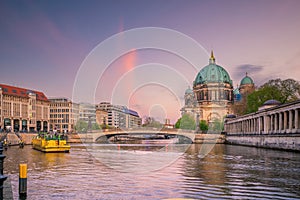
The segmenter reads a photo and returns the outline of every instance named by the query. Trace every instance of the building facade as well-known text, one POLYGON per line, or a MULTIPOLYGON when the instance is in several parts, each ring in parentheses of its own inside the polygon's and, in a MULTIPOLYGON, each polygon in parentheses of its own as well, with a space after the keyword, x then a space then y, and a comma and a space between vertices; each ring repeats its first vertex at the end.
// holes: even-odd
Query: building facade
POLYGON ((50 103, 50 130, 52 131, 56 130, 57 132, 66 133, 73 132, 75 128, 76 122, 78 121, 79 115, 79 105, 66 98, 51 98, 49 99, 50 103))
POLYGON ((240 81, 240 85, 234 90, 234 103, 233 110, 232 110, 234 114, 239 116, 244 114, 246 113, 247 105, 247 99, 248 95, 255 91, 255 87, 254 82, 251 77, 248 76, 248 73, 246 73, 246 76, 240 81))
POLYGON ((101 128, 108 128, 108 112, 109 111, 105 110, 96 109, 96 122, 99 126, 100 125, 101 128))
POLYGON ((49 101, 43 92, 31 90, 23 88, 0 84, 0 126, 1 130, 16 132, 24 132, 45 131, 49 131, 49 101))
POLYGON ((88 123, 95 124, 96 122, 96 111, 95 106, 94 104, 86 103, 79 103, 79 120, 80 120, 84 121, 88 123))
POLYGON ((211 56, 209 60, 209 64, 200 70, 195 79, 193 86, 193 90, 189 87, 185 92, 184 98, 185 102, 184 106, 181 110, 181 114, 188 114, 194 117, 195 121, 205 120, 208 124, 216 122, 221 122, 227 114, 233 113, 238 114, 237 112, 242 111, 241 109, 245 107, 247 95, 253 92, 255 88, 254 83, 251 77, 249 77, 247 73, 245 77, 241 80, 240 85, 235 89, 233 89, 233 83, 228 72, 221 66, 217 65, 212 51, 211 56))
POLYGON ((203 120, 209 123, 211 123, 222 120, 223 117, 229 113, 231 113, 231 106, 234 100, 233 91, 232 81, 227 71, 222 67, 216 64, 214 55, 213 56, 213 51, 209 60, 209 64, 200 70, 195 79, 193 86, 193 91, 189 87, 185 92, 185 106, 181 110, 182 115, 185 114, 189 114, 193 116, 196 121, 203 120))
POLYGON ((108 102, 101 102, 100 104, 96 105, 97 121, 101 126, 106 125, 110 127, 117 128, 130 128, 137 127, 141 126, 142 120, 139 116, 137 112, 127 108, 126 106, 117 105, 113 105, 108 102))
POLYGON ((125 128, 131 128, 140 127, 142 124, 142 119, 141 119, 136 111, 129 109, 125 106, 123 106, 123 112, 125 116, 125 121, 124 119, 125 124, 122 126, 125 128))

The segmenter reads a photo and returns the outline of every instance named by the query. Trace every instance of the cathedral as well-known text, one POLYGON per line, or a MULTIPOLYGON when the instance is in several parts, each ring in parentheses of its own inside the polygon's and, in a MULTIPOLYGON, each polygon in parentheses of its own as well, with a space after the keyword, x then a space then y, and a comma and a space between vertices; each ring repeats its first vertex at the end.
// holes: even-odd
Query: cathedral
POLYGON ((217 65, 212 51, 209 60, 209 64, 201 69, 197 75, 193 83, 193 88, 188 87, 185 92, 184 99, 185 99, 184 106, 181 110, 181 115, 186 114, 193 116, 196 121, 205 120, 209 124, 218 121, 222 121, 224 117, 228 114, 233 114, 233 105, 242 102, 242 99, 245 99, 245 95, 250 93, 250 92, 254 91, 254 84, 253 80, 249 77, 247 72, 245 77, 241 80, 240 85, 235 89, 233 88, 233 84, 229 74, 222 66, 217 65))

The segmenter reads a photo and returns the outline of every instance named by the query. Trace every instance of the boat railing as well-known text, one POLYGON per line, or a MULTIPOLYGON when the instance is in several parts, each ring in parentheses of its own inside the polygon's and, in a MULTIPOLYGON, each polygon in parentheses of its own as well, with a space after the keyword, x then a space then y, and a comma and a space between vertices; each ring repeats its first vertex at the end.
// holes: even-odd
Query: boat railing
POLYGON ((37 137, 37 138, 41 138, 47 140, 45 141, 54 140, 67 140, 67 136, 61 134, 57 135, 53 134, 47 134, 41 133, 43 134, 39 134, 37 137))

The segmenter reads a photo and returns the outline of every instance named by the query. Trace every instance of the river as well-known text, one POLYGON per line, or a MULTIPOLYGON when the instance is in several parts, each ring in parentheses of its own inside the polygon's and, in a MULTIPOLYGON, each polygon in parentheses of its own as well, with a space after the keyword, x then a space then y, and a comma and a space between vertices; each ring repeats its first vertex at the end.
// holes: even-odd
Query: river
POLYGON ((161 151, 141 145, 137 147, 131 145, 73 144, 70 153, 50 153, 46 154, 32 149, 31 146, 26 146, 22 149, 14 146, 5 151, 4 174, 9 175, 15 200, 18 199, 18 163, 28 163, 28 199, 32 200, 49 199, 102 199, 141 199, 146 200, 176 198, 205 199, 300 199, 300 157, 299 153, 240 146, 217 144, 205 157, 199 154, 202 148, 201 144, 193 144, 184 152, 172 151, 173 147, 165 148, 161 151), (168 156, 173 158, 168 160, 168 156))

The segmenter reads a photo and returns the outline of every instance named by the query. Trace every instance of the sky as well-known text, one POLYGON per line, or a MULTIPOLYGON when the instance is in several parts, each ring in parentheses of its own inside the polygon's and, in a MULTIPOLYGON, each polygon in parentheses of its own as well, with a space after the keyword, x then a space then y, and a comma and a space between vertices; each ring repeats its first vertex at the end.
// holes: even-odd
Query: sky
POLYGON ((42 91, 49 97, 66 97, 75 100, 77 83, 84 91, 76 101, 90 101, 84 98, 90 94, 94 97, 93 103, 104 101, 125 105, 139 113, 141 117, 152 116, 161 121, 169 117, 174 124, 180 116, 180 109, 183 105, 184 90, 192 84, 199 70, 208 64, 209 54, 213 49, 217 64, 227 69, 235 88, 247 71, 257 87, 270 79, 279 78, 300 80, 300 0, 213 0, 209 1, 199 0, 180 1, 174 0, 99 0, 95 1, 57 0, 26 0, 0 0, 0 83, 42 91), (79 79, 86 68, 89 70, 83 80, 79 79), (148 46, 139 46, 138 41, 146 41, 148 46), (156 28, 159 32, 154 34, 147 27, 156 28), (191 41, 202 47, 195 50, 191 41), (169 31, 167 38, 162 34, 165 30, 169 31), (103 63, 108 57, 110 62, 103 63), (144 35, 138 32, 144 30, 144 35))

